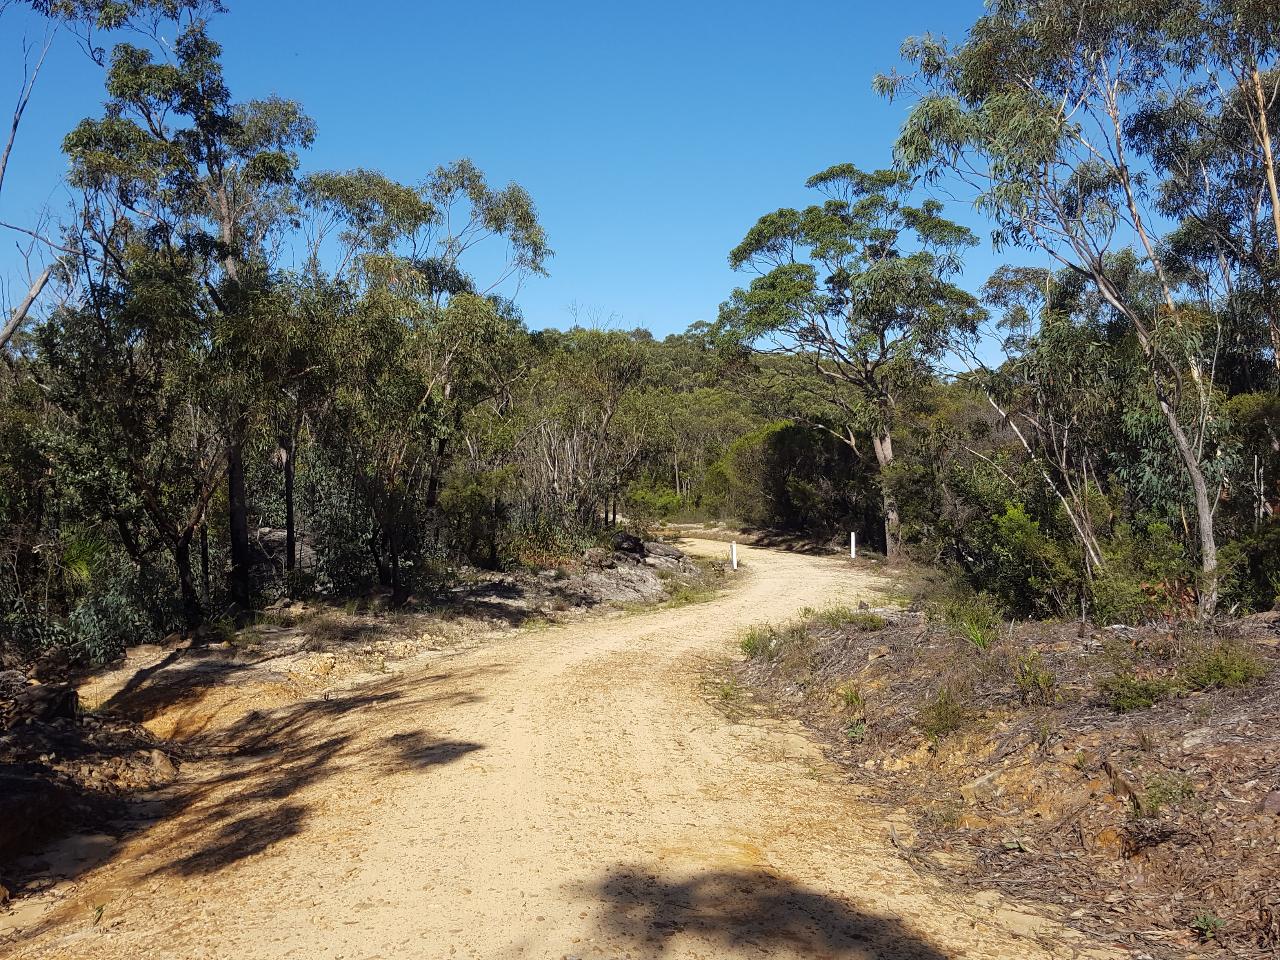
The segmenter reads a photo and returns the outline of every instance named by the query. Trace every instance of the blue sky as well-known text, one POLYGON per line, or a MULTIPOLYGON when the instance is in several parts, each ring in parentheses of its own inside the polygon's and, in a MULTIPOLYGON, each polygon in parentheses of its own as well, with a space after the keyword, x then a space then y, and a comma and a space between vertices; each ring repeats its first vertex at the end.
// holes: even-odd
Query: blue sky
MULTIPOLYGON (((227 77, 237 100, 276 94, 300 100, 318 123, 319 141, 305 160, 307 170, 373 166, 400 180, 416 181, 437 164, 469 155, 494 182, 518 181, 532 193, 556 253, 549 278, 532 279, 519 299, 530 327, 565 326, 572 302, 662 335, 713 315, 739 279, 726 266, 726 254, 762 212, 808 201, 802 184, 811 173, 845 160, 867 167, 885 166, 905 105, 887 104, 870 91, 873 74, 895 64, 902 39, 927 31, 958 37, 981 12, 980 0, 897 3, 660 2, 647 4, 470 2, 466 3, 312 0, 227 0, 229 11, 211 29, 224 46, 227 77)), ((96 114, 102 98, 102 73, 64 36, 56 47, 33 99, 0 202, 0 219, 24 221, 43 203, 63 205, 61 138, 80 117, 96 114)), ((8 15, 0 23, 0 106, 5 108, 20 75, 10 53, 19 42, 19 20, 8 15)), ((999 261, 985 244, 970 257, 969 286, 977 286, 999 261)), ((985 237, 988 229, 962 205, 950 210, 985 237)), ((4 237, 0 265, 12 264, 12 237, 4 237)))

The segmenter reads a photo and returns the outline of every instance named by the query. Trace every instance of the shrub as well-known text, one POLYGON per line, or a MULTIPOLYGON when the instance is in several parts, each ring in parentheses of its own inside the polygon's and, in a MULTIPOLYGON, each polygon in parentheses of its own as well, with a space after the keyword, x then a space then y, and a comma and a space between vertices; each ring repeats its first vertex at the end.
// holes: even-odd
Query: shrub
POLYGON ((1052 705, 1056 698, 1057 686, 1056 678, 1044 663, 1039 651, 1031 651, 1018 656, 1015 675, 1016 683, 1021 697, 1024 703, 1034 703, 1047 706, 1052 705))
POLYGON ((1154 776, 1136 802, 1137 814, 1145 818, 1156 818, 1165 807, 1178 805, 1194 797, 1194 786, 1190 779, 1179 772, 1154 776))
POLYGON ((963 696, 952 687, 944 687, 923 704, 916 714, 915 723, 926 735, 936 739, 946 736, 964 727, 971 720, 971 715, 963 696))
POLYGON ((1200 649, 1193 653, 1179 671, 1179 680, 1186 689, 1198 691, 1239 687, 1261 678, 1267 673, 1267 668, 1259 656, 1243 645, 1227 641, 1200 649))
POLYGON ((741 649, 750 659, 773 660, 790 644, 807 637, 807 629, 803 623, 794 622, 780 625, 758 625, 747 628, 744 632, 740 641, 741 649))
POLYGON ((1136 531, 1128 524, 1120 524, 1105 548, 1108 563, 1095 578, 1092 590, 1094 618, 1107 623, 1137 623, 1160 617, 1177 617, 1189 614, 1195 603, 1190 587, 1193 577, 1185 550, 1166 522, 1151 522, 1136 531))
POLYGON ((953 598, 944 602, 942 608, 942 617, 948 628, 979 650, 986 651, 998 640, 998 630, 1002 620, 999 608, 991 598, 981 593, 969 597, 953 598))
POLYGON ((865 707, 865 700, 858 684, 848 684, 841 688, 838 693, 841 704, 846 711, 855 715, 861 715, 865 707))
POLYGON ((1172 680, 1167 678, 1140 678, 1130 673, 1120 673, 1101 680, 1099 686, 1109 706, 1117 712, 1123 713, 1150 708, 1176 691, 1176 686, 1172 680))
POLYGON ((815 626, 833 629, 843 629, 861 632, 872 632, 884 629, 887 625, 887 621, 879 615, 845 606, 835 606, 820 611, 812 616, 812 622, 815 626))

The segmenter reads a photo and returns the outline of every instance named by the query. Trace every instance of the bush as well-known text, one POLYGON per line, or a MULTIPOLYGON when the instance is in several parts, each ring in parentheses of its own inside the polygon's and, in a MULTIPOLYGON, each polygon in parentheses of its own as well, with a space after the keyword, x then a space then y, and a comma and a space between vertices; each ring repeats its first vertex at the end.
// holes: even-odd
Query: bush
POLYGON ((872 632, 884 629, 887 625, 887 621, 879 615, 845 606, 835 606, 820 611, 813 615, 811 621, 814 626, 831 629, 843 629, 861 632, 872 632))
POLYGON ((1160 618, 1189 616, 1195 606, 1191 588, 1194 578, 1185 550, 1166 522, 1150 522, 1136 532, 1129 524, 1119 524, 1115 534, 1105 546, 1107 565, 1095 578, 1091 592, 1094 618, 1105 623, 1138 623, 1160 618))
POLYGON ((1023 702, 1029 704, 1033 703, 1048 706, 1053 704, 1056 698, 1057 688, 1056 678, 1044 663, 1039 651, 1032 651, 1018 656, 1015 676, 1018 689, 1023 702))
POLYGON ((1243 686, 1266 675, 1267 668, 1259 656, 1243 645, 1232 642, 1223 642, 1194 651, 1179 671, 1178 678, 1184 688, 1195 691, 1230 688, 1243 686))
POLYGON ((986 651, 998 640, 998 630, 1003 621, 1000 610, 993 599, 983 593, 971 596, 948 599, 941 605, 941 617, 949 629, 979 650, 986 651))
POLYGON ((950 687, 944 687, 924 703, 916 714, 915 723, 926 735, 936 739, 946 736, 961 729, 971 721, 971 715, 964 698, 958 691, 950 687))
POLYGON ((741 649, 749 658, 763 660, 772 660, 777 658, 789 644, 808 638, 808 632, 804 623, 795 622, 779 625, 758 625, 745 629, 740 642, 741 649))
POLYGON ((1098 684, 1108 705, 1117 712, 1122 713, 1151 708, 1157 703, 1176 692, 1176 684, 1169 678, 1140 678, 1130 673, 1120 673, 1104 679, 1098 684))

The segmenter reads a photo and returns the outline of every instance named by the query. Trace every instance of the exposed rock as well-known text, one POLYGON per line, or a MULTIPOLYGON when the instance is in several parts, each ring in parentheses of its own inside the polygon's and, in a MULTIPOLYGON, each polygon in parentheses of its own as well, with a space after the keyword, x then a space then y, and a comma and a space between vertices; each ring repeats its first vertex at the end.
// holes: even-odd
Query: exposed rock
POLYGON ((650 542, 647 541, 643 543, 644 552, 651 556, 668 558, 680 560, 686 558, 682 551, 672 545, 656 541, 650 542))
POLYGON ((150 761, 155 770, 158 777, 167 782, 176 778, 178 771, 171 759, 162 751, 158 749, 153 749, 150 754, 150 761))
POLYGON ((639 536, 623 531, 619 531, 612 536, 612 546, 614 551, 637 556, 644 556, 646 549, 646 544, 639 536))
POLYGON ((592 547, 585 551, 583 555, 583 561, 587 566, 597 568, 611 568, 615 566, 616 562, 612 554, 603 548, 597 547, 592 547))
POLYGON ((51 721, 59 719, 74 719, 77 713, 78 697, 73 687, 65 683, 26 685, 0 706, 0 726, 7 729, 17 724, 35 721, 51 721))
POLYGON ((995 796, 998 792, 997 778, 1002 771, 994 770, 959 788, 959 792, 966 803, 971 805, 985 801, 995 796))

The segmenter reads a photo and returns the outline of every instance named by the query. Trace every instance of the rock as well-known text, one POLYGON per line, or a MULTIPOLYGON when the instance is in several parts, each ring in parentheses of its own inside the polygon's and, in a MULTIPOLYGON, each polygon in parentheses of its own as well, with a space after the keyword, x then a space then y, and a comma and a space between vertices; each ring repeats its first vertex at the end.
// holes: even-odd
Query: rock
POLYGON ((998 785, 996 781, 1000 771, 996 770, 987 773, 973 781, 960 787, 959 792, 967 804, 973 805, 991 798, 998 792, 998 785))
POLYGON ((158 776, 166 782, 175 779, 178 773, 177 768, 169 757, 162 751, 158 749, 152 749, 150 756, 150 760, 158 776))
POLYGON ((1266 815, 1280 816, 1280 790, 1271 790, 1264 798, 1261 805, 1261 812, 1266 815))
POLYGON ((27 678, 23 673, 17 670, 8 670, 0 672, 0 700, 11 700, 19 694, 27 685, 27 678))
POLYGON ((69 683, 50 683, 26 686, 15 694, 4 709, 3 725, 6 729, 19 723, 34 720, 49 722, 61 718, 75 719, 78 708, 78 695, 69 683))
POLYGON ((669 544, 658 542, 644 542, 643 545, 644 550, 647 554, 658 557, 664 557, 677 560, 683 559, 685 555, 677 548, 669 544))
POLYGON ((585 551, 583 555, 583 562, 588 566, 598 568, 606 569, 614 567, 616 564, 611 552, 598 547, 592 547, 585 551))
POLYGON ((622 531, 614 533, 611 541, 613 550, 617 552, 637 556, 644 556, 646 549, 646 543, 633 534, 622 531))

